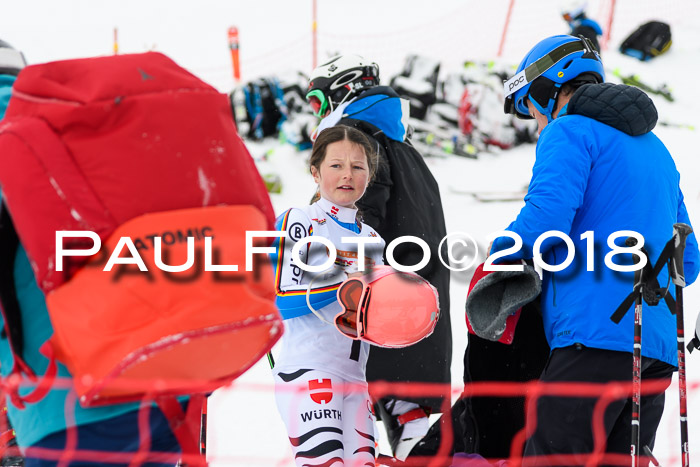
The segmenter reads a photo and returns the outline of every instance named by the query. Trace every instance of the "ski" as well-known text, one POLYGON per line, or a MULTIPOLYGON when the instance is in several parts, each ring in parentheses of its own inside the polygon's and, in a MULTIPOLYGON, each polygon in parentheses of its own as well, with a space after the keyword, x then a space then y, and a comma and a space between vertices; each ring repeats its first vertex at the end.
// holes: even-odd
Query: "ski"
POLYGON ((433 134, 419 135, 414 134, 413 138, 410 140, 412 145, 423 155, 429 157, 445 157, 452 155, 475 159, 478 157, 476 148, 471 144, 464 142, 458 142, 447 140, 442 140, 436 137, 433 134))
POLYGON ((662 126, 670 128, 685 129, 693 131, 697 128, 693 125, 677 123, 673 122, 663 121, 658 121, 658 124, 662 126))
POLYGON ((473 158, 477 158, 479 152, 483 152, 484 148, 477 147, 470 138, 453 129, 446 128, 415 119, 409 119, 411 129, 409 139, 414 143, 422 143, 428 146, 433 146, 438 148, 447 154, 452 154, 463 157, 473 158))
POLYGON ((613 75, 621 79, 623 84, 636 87, 646 92, 662 96, 663 97, 670 102, 674 102, 674 97, 672 96, 671 91, 665 83, 660 86, 655 88, 641 81, 638 75, 634 74, 630 75, 623 75, 618 68, 613 71, 613 75))
POLYGON ((408 140, 413 147, 425 158, 445 158, 449 156, 449 154, 438 147, 429 145, 417 140, 408 140))
POLYGON ((456 194, 470 196, 480 202, 499 202, 522 201, 527 192, 527 189, 511 191, 478 191, 460 190, 450 186, 450 192, 456 194))

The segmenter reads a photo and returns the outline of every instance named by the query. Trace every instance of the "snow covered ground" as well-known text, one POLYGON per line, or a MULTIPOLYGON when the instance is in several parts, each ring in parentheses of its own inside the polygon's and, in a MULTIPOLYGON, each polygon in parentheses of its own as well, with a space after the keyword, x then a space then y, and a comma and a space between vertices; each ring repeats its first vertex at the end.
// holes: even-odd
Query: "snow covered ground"
MULTIPOLYGON (((311 1, 242 0, 185 2, 181 0, 163 0, 106 2, 99 0, 25 1, 4 5, 0 21, 0 37, 24 51, 30 63, 112 53, 113 27, 118 27, 121 52, 162 51, 226 93, 233 84, 225 35, 226 27, 236 24, 241 31, 241 56, 244 67, 244 79, 290 66, 308 72, 311 66, 308 51, 311 1)), ((444 73, 464 59, 493 57, 496 52, 508 1, 433 0, 429 2, 386 0, 359 7, 351 3, 328 0, 319 4, 320 56, 332 51, 357 52, 370 56, 382 66, 383 76, 391 76, 408 52, 430 53, 445 63, 444 73)), ((691 219, 700 230, 700 123, 697 111, 697 74, 700 70, 700 30, 695 26, 700 8, 695 0, 660 2, 627 0, 618 2, 618 15, 611 43, 615 45, 636 26, 653 17, 671 22, 675 41, 669 53, 647 64, 620 55, 612 48, 602 56, 608 69, 620 68, 625 74, 637 73, 650 84, 668 83, 677 99, 673 104, 653 95, 661 121, 695 126, 696 130, 659 126, 655 131, 674 154, 691 219)), ((261 361, 229 387, 216 392, 209 401, 208 454, 213 466, 292 466, 293 462, 285 430, 275 408, 271 374, 266 361, 261 361)), ((478 241, 483 256, 487 234, 502 229, 516 216, 522 202, 481 203, 454 190, 515 191, 528 183, 535 152, 534 144, 482 155, 476 160, 454 157, 426 160, 440 185, 448 232, 466 231, 478 241)), ((258 160, 267 153, 267 160, 259 163, 261 172, 273 171, 282 175, 283 193, 272 197, 276 212, 307 202, 315 187, 306 167, 307 153, 296 152, 291 146, 269 141, 248 146, 258 160)), ((504 57, 517 61, 533 44, 546 35, 565 32, 554 0, 516 3, 513 38, 505 47, 504 57)), ((454 274, 451 289, 454 354, 452 370, 454 388, 461 387, 463 354, 467 340, 463 307, 470 275, 454 274)), ((667 407, 659 429, 655 452, 663 466, 679 465, 678 391, 674 383, 667 393, 667 407)), ((700 351, 688 356, 689 406, 691 454, 700 451, 700 351)), ((700 307, 700 284, 685 289, 686 336, 691 336, 700 307)), ((590 0, 589 12, 604 12, 607 0, 590 0)))

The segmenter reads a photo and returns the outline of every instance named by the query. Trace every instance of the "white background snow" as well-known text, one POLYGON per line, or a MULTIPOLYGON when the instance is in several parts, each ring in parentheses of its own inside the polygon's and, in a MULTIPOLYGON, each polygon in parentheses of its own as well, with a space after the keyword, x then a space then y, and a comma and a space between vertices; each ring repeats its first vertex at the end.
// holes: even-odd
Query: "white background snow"
MULTIPOLYGON (((97 0, 26 0, 3 4, 0 20, 0 38, 23 50, 30 63, 113 53, 113 28, 117 27, 121 54, 156 50, 164 53, 225 93, 234 86, 225 32, 230 25, 240 29, 242 72, 244 81, 259 75, 311 70, 311 0, 201 0, 196 2, 177 0, 122 0, 116 3, 97 0)), ((369 2, 318 0, 319 58, 337 52, 362 54, 379 62, 384 79, 396 73, 407 53, 427 54, 440 60, 444 71, 457 71, 464 60, 494 58, 498 50, 509 0, 430 0, 384 0, 369 2)), ((676 160, 691 219, 700 230, 700 120, 697 110, 700 63, 700 3, 695 0, 617 0, 610 45, 602 56, 609 71, 618 67, 626 74, 637 73, 650 84, 668 83, 677 99, 673 104, 652 95, 662 121, 692 125, 697 129, 658 127, 655 131, 668 147, 676 160), (635 27, 652 18, 671 23, 674 41, 671 51, 648 64, 617 54, 616 47, 635 27)), ((209 461, 216 466, 289 466, 293 463, 284 428, 275 409, 270 371, 266 361, 261 361, 229 388, 216 391, 209 403, 209 461)), ((518 189, 528 183, 536 146, 526 145, 512 150, 480 155, 478 161, 454 157, 426 160, 440 185, 448 232, 464 231, 474 236, 484 250, 487 234, 503 229, 516 215, 522 202, 480 203, 467 196, 455 194, 452 189, 493 191, 518 189)), ((567 31, 556 0, 516 0, 502 57, 515 63, 542 37, 567 31)), ((271 196, 277 212, 307 202, 315 187, 306 169, 306 153, 297 153, 291 146, 268 142, 248 145, 257 160, 267 151, 267 160, 259 163, 260 171, 282 174, 283 194, 271 196)), ((678 391, 675 382, 667 392, 667 407, 658 432, 655 454, 664 466, 679 465, 678 391)), ((454 388, 461 388, 463 354, 467 339, 463 310, 469 276, 453 275, 451 290, 454 353, 452 376, 454 388)), ((689 414, 691 453, 697 462, 700 445, 700 352, 688 356, 689 414)), ((685 290, 686 336, 691 338, 700 306, 700 286, 696 284, 685 290)), ((611 0, 590 0, 588 12, 606 27, 611 0)))

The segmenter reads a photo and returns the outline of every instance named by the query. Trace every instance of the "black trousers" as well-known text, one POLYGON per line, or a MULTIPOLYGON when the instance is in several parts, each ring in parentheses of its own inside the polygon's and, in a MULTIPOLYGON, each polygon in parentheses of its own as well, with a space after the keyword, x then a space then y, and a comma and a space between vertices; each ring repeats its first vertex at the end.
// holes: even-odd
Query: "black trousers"
MULTIPOLYGON (((550 352, 546 339, 538 300, 523 307, 512 344, 508 345, 483 339, 475 335, 470 335, 464 358, 464 374, 465 388, 469 390, 469 384, 473 382, 527 382, 538 379, 545 368, 550 352)), ((471 411, 476 429, 476 448, 475 452, 488 459, 504 459, 509 457, 513 438, 525 426, 525 397, 478 397, 474 396, 470 398, 471 411)))
MULTIPOLYGON (((537 428, 526 444, 524 456, 538 456, 558 454, 581 454, 580 461, 566 463, 566 465, 583 465, 594 448, 594 441, 591 421, 597 398, 584 398, 550 396, 539 398, 537 404, 537 428)), ((578 344, 573 346, 554 349, 540 379, 543 382, 577 382, 602 383, 615 381, 632 382, 632 353, 588 348, 578 344)), ((610 402, 604 415, 604 425, 607 436, 606 453, 630 455, 632 399, 624 398, 610 402)), ((664 392, 646 395, 641 398, 640 427, 641 448, 646 445, 653 449, 656 431, 664 409, 664 392)), ((664 380, 666 389, 670 384, 674 367, 656 359, 642 358, 642 380, 664 380)), ((525 459, 524 465, 550 465, 543 460, 525 459)))
POLYGON ((523 307, 515 332, 513 343, 509 345, 486 340, 470 334, 464 358, 464 374, 465 390, 451 409, 451 428, 448 428, 448 418, 444 414, 438 422, 434 423, 425 437, 411 452, 411 456, 433 456, 438 452, 444 432, 449 430, 453 441, 451 453, 476 453, 488 459, 504 459, 509 457, 512 439, 525 425, 525 397, 477 396, 470 395, 470 382, 526 382, 538 379, 546 364, 550 350, 545 337, 538 299, 523 307))

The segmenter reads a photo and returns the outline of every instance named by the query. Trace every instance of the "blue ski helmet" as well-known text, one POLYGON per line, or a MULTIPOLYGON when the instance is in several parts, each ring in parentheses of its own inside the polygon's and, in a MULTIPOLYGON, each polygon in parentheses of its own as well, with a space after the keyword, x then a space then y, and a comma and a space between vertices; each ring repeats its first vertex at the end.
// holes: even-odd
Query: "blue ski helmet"
POLYGON ((552 114, 561 87, 564 83, 571 82, 580 84, 587 83, 602 83, 605 79, 604 69, 599 55, 589 40, 583 37, 576 37, 568 35, 556 35, 543 40, 533 47, 524 58, 517 69, 516 74, 504 83, 505 113, 513 114, 522 119, 531 119, 527 105, 528 98, 538 111, 547 117, 548 122, 552 122, 552 114))

